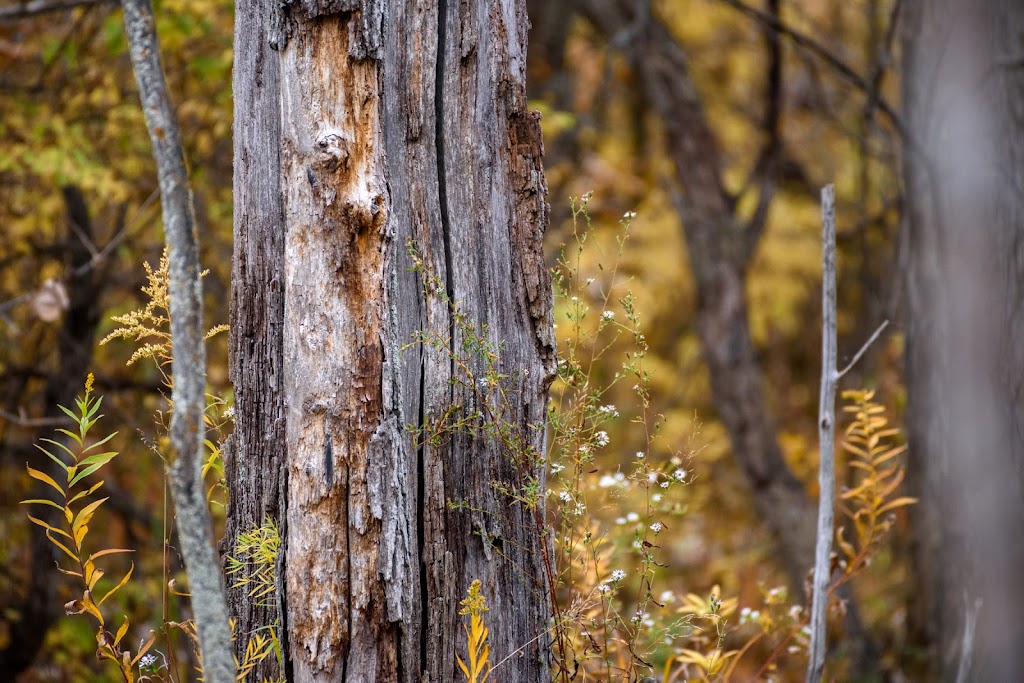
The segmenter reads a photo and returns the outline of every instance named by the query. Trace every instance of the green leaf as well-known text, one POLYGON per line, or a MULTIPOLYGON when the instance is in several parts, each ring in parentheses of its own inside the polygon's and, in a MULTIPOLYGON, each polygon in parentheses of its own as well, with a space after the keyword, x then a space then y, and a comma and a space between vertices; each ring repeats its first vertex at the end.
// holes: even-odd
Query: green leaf
POLYGON ((96 448, 104 444, 117 435, 118 432, 114 432, 85 448, 84 452, 87 452, 96 448))
POLYGON ((72 486, 84 478, 95 472, 116 455, 116 453, 100 462, 95 463, 85 468, 73 478, 70 484, 72 486))
POLYGON ((70 455, 73 461, 77 462, 78 457, 76 453, 71 450, 64 444, 54 440, 46 438, 41 438, 40 441, 46 442, 57 446, 62 449, 70 455))
POLYGON ((63 461, 54 455, 44 448, 37 444, 33 444, 35 447, 44 453, 51 459, 59 465, 67 472, 68 466, 63 461))

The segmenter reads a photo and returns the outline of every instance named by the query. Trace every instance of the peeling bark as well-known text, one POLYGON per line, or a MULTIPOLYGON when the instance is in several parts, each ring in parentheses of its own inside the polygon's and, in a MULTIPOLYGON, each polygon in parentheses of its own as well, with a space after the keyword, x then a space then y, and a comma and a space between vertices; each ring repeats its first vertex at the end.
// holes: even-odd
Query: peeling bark
MULTIPOLYGON (((472 408, 473 395, 452 385, 454 366, 446 353, 431 349, 398 350, 420 330, 461 343, 445 302, 425 294, 405 249, 409 240, 467 315, 503 345, 501 363, 520 402, 508 417, 541 451, 547 394, 554 367, 550 285, 540 246, 548 217, 538 118, 527 110, 524 89, 526 18, 523 2, 298 2, 279 8, 243 0, 237 13, 236 112, 236 268, 235 321, 232 365, 239 396, 230 516, 236 533, 268 511, 286 523, 283 587, 288 680, 301 681, 454 681, 454 648, 463 646, 457 607, 472 579, 480 578, 496 621, 490 632, 492 662, 520 650, 500 668, 502 679, 538 681, 548 679, 547 602, 540 556, 542 544, 531 515, 498 496, 492 482, 515 482, 518 475, 496 445, 459 433, 441 446, 415 449, 405 426, 437 418, 453 403, 472 408), (448 509, 450 500, 467 500, 478 514, 448 509), (252 378, 251 371, 269 372, 274 379, 252 378), (242 494, 263 501, 254 507, 242 494)), ((233 605, 256 628, 257 611, 236 593, 233 605)))

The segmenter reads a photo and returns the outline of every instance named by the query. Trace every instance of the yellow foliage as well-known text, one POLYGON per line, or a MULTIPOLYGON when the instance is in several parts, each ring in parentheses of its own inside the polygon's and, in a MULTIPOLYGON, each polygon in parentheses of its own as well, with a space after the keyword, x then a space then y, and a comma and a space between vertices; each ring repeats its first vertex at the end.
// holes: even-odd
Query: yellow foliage
POLYGON ((466 679, 467 683, 487 683, 491 670, 491 665, 489 661, 489 647, 487 643, 488 631, 482 616, 483 612, 488 611, 485 598, 481 594, 481 583, 479 579, 473 581, 468 591, 468 597, 459 603, 463 606, 459 614, 470 616, 470 626, 463 625, 467 636, 469 665, 465 663, 462 658, 457 656, 457 662, 466 679))

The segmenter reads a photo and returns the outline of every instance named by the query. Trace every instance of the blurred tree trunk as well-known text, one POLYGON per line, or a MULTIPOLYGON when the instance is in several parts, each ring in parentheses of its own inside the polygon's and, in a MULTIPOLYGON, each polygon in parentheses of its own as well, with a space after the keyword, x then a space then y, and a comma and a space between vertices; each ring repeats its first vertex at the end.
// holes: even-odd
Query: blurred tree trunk
POLYGON ((526 431, 531 445, 541 451, 546 405, 554 364, 550 285, 541 246, 547 215, 539 120, 526 109, 524 82, 527 18, 522 0, 331 3, 240 0, 236 14, 235 113, 236 168, 232 370, 237 392, 236 427, 229 471, 231 494, 227 545, 269 515, 283 528, 284 556, 279 581, 283 611, 259 607, 238 588, 231 594, 243 649, 246 634, 280 616, 288 681, 455 681, 455 652, 465 652, 458 606, 472 580, 480 578, 494 618, 490 631, 492 662, 518 652, 501 666, 502 680, 541 681, 549 679, 548 600, 540 559, 543 545, 531 514, 495 493, 493 482, 514 483, 516 475, 497 445, 462 434, 415 450, 405 426, 435 420, 453 403, 472 410, 474 395, 451 383, 456 368, 444 350, 400 348, 422 329, 461 349, 461 332, 440 297, 423 295, 423 274, 411 271, 406 246, 410 242, 473 324, 486 325, 491 341, 502 344, 500 364, 515 403, 506 418, 526 431), (467 501, 473 513, 448 508, 448 501, 467 501))
POLYGON ((622 48, 639 83, 641 94, 662 122, 678 184, 672 187, 673 199, 683 223, 692 270, 698 291, 696 327, 710 373, 715 407, 730 436, 733 453, 751 485, 756 507, 778 538, 782 548, 781 559, 797 589, 814 563, 816 509, 783 459, 774 420, 767 407, 762 374, 748 324, 745 275, 763 227, 764 215, 747 224, 734 214, 735 202, 723 185, 720 153, 690 72, 688 56, 662 23, 647 14, 635 0, 589 0, 584 7, 587 18, 613 42, 622 48))
POLYGON ((911 508, 918 592, 909 617, 917 642, 930 644, 931 679, 953 680, 966 657, 974 663, 966 681, 1024 681, 1024 622, 1019 611, 1024 603, 1024 291, 1024 6, 1018 0, 907 2, 903 37, 905 118, 914 141, 905 155, 908 256, 906 267, 908 428, 910 443, 909 481, 921 503, 911 508), (963 648, 966 607, 982 600, 973 648, 963 648))

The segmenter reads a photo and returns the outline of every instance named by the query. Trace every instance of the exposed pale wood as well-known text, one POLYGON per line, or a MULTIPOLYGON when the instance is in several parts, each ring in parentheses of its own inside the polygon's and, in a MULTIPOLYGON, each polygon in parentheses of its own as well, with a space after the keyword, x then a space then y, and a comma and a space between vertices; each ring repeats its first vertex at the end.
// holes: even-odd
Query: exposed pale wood
MULTIPOLYGON (((267 301, 268 287, 252 275, 235 295, 236 321, 246 315, 248 331, 236 329, 232 364, 236 385, 262 365, 281 370, 280 384, 267 386, 257 419, 239 407, 238 425, 248 436, 236 438, 233 488, 254 493, 287 521, 284 590, 289 681, 455 681, 454 651, 464 643, 457 605, 473 579, 481 578, 495 620, 490 638, 493 661, 527 645, 500 668, 502 680, 544 681, 548 673, 547 602, 539 559, 543 544, 531 516, 495 494, 492 481, 512 482, 517 476, 496 445, 459 433, 439 447, 414 449, 405 425, 436 418, 454 402, 472 408, 473 395, 452 385, 453 365, 444 352, 415 348, 398 351, 420 329, 460 342, 445 303, 426 295, 405 251, 409 239, 475 324, 487 324, 492 339, 503 344, 501 362, 517 401, 508 417, 541 450, 546 403, 554 366, 550 284, 540 248, 547 217, 538 118, 526 110, 524 79, 527 22, 522 1, 494 0, 474 5, 444 2, 295 3, 276 17, 253 4, 239 5, 237 24, 236 102, 243 101, 235 132, 244 166, 236 166, 236 188, 259 192, 236 198, 236 272, 259 263, 265 281, 280 280, 283 306, 267 301), (273 456, 253 438, 260 422, 276 413, 284 418, 284 471, 267 471, 273 456), (280 339, 259 321, 260 307, 271 321, 282 311, 280 339), (467 500, 477 512, 449 510, 450 500, 467 500), (252 207, 266 198, 264 214, 252 207), (273 487, 285 481, 283 497, 273 487)), ((239 499, 235 508, 255 522, 256 512, 239 499)), ((236 610, 256 614, 239 595, 236 610)))
POLYGON ((170 430, 169 479, 175 507, 176 527, 188 575, 192 610, 203 656, 204 680, 214 683, 234 683, 235 675, 224 583, 214 541, 212 523, 202 471, 203 457, 206 366, 198 247, 190 189, 177 122, 164 79, 150 0, 123 0, 124 22, 129 41, 130 53, 156 163, 160 189, 164 232, 168 251, 170 324, 174 356, 172 399, 174 407, 170 430))

